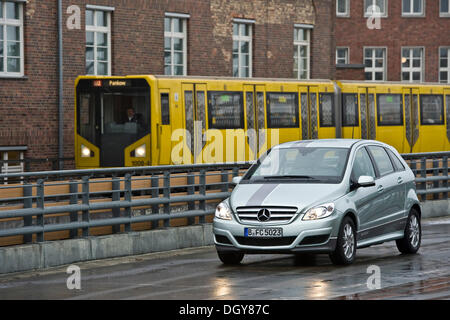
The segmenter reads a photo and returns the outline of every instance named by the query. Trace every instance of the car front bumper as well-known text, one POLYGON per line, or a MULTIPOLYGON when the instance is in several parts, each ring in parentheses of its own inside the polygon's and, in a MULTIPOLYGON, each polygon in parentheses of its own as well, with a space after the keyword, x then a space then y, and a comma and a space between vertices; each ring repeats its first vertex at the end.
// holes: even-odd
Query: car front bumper
POLYGON ((213 225, 214 240, 217 250, 223 252, 240 252, 252 254, 279 253, 329 253, 335 250, 340 220, 340 216, 337 212, 329 217, 313 221, 304 221, 299 217, 287 224, 271 224, 257 223, 247 224, 239 222, 234 218, 230 221, 214 218, 213 225), (260 238, 253 238, 245 237, 245 228, 283 228, 283 238, 263 238, 262 242, 260 238), (281 241, 285 243, 281 244, 276 243, 281 241))

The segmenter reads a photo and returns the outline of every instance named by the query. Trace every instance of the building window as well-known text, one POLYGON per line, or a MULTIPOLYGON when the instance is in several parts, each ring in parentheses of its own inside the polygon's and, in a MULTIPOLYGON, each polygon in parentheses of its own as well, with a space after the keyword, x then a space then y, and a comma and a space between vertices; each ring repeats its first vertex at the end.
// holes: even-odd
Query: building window
POLYGON ((248 23, 236 23, 236 21, 233 25, 233 77, 252 77, 252 24, 248 23))
POLYGON ((374 15, 375 16, 387 17, 387 0, 364 0, 364 6, 365 10, 364 15, 366 17, 374 15))
POLYGON ((294 27, 294 72, 295 78, 300 79, 309 79, 310 77, 310 30, 308 29, 294 27))
POLYGON ((441 47, 443 48, 439 48, 439 56, 440 60, 439 69, 439 81, 442 83, 450 83, 450 47, 441 47))
POLYGON ((348 64, 349 62, 349 48, 337 48, 336 51, 336 64, 348 64))
POLYGON ((88 9, 86 12, 86 74, 91 75, 111 75, 111 16, 110 12, 99 10, 92 10, 88 9))
MULTIPOLYGON (((0 147, 0 174, 20 173, 24 172, 24 153, 27 147, 0 147)), ((4 179, 0 180, 0 184, 8 184, 8 179, 4 178, 4 179)), ((15 181, 9 181, 10 182, 17 182, 15 181)))
POLYGON ((0 0, 0 75, 5 76, 23 76, 24 72, 23 23, 23 7, 21 3, 0 0))
POLYGON ((386 48, 365 48, 364 51, 365 75, 365 80, 372 81, 382 81, 386 80, 386 48))
POLYGON ((164 23, 164 47, 165 45, 164 54, 164 75, 187 75, 187 19, 178 17, 166 16, 164 23))
POLYGON ((422 82, 423 80, 423 48, 402 48, 402 81, 417 82, 422 82))
POLYGON ((424 1, 422 0, 402 0, 402 16, 411 16, 411 15, 415 16, 419 16, 424 15, 424 1))
POLYGON ((336 14, 337 16, 348 17, 350 16, 350 12, 349 7, 350 6, 349 1, 351 0, 336 0, 336 14))
POLYGON ((440 0, 440 16, 443 17, 450 17, 450 0, 440 0))

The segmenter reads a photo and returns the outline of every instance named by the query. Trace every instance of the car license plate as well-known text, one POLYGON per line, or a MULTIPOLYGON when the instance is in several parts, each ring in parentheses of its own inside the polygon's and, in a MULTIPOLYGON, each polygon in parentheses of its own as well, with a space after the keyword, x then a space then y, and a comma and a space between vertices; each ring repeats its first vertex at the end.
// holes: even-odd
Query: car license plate
POLYGON ((282 237, 283 235, 283 229, 281 228, 245 228, 245 237, 262 237, 266 238, 277 237, 282 237))

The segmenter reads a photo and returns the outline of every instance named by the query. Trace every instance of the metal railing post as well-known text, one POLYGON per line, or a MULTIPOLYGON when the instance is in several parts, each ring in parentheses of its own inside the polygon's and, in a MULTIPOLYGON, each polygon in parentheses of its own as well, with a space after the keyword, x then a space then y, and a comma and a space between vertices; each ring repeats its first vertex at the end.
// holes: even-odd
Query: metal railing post
MULTIPOLYGON (((78 183, 76 183, 72 178, 70 181, 69 192, 71 193, 70 198, 70 205, 74 205, 78 204, 78 183)), ((70 221, 71 223, 76 222, 78 222, 78 212, 71 212, 70 215, 70 221)), ((78 235, 78 230, 76 229, 72 229, 69 233, 71 239, 77 237, 78 235)))
POLYGON ((228 191, 229 187, 229 171, 227 170, 221 170, 221 182, 224 184, 221 187, 221 191, 224 192, 228 191))
MULTIPOLYGON (((438 158, 433 158, 432 163, 433 161, 433 176, 439 176, 439 162, 440 162, 438 158)), ((441 181, 435 181, 433 184, 433 188, 439 188, 440 182, 441 181)), ((435 200, 439 199, 439 193, 433 193, 433 199, 435 200)))
MULTIPOLYGON (((115 176, 112 179, 112 201, 120 201, 120 178, 119 178, 115 176)), ((113 218, 119 218, 120 216, 120 208, 113 208, 112 211, 113 218)), ((113 225, 112 228, 113 233, 119 233, 120 231, 120 225, 113 225)))
MULTIPOLYGON (((83 176, 82 179, 82 204, 86 206, 89 206, 89 176, 83 176)), ((82 228, 82 236, 84 237, 88 237, 90 232, 90 225, 89 227, 90 221, 90 213, 89 209, 82 211, 82 221, 87 224, 87 226, 82 228)))
MULTIPOLYGON (((421 165, 420 174, 422 178, 426 178, 427 174, 426 161, 426 157, 422 157, 421 160, 421 165)), ((427 186, 427 184, 426 182, 422 182, 419 189, 426 190, 427 186)), ((427 198, 427 194, 425 194, 421 195, 421 200, 423 202, 425 202, 427 198)))
MULTIPOLYGON (((23 196, 27 198, 25 200, 24 198, 23 207, 26 208, 32 208, 33 201, 32 196, 32 188, 33 188, 31 184, 27 184, 23 186, 23 196)), ((26 216, 22 219, 24 220, 24 225, 25 227, 30 226, 32 226, 32 216, 26 216)), ((31 234, 28 234, 24 235, 24 243, 32 243, 32 236, 31 234)))
MULTIPOLYGON (((187 190, 187 194, 190 195, 194 195, 195 193, 195 177, 193 173, 194 172, 188 172, 187 177, 187 186, 188 184, 187 190)), ((188 210, 195 210, 195 201, 193 200, 188 202, 188 210)), ((188 225, 192 225, 195 224, 195 217, 188 217, 187 220, 188 225)))
MULTIPOLYGON (((159 198, 159 176, 157 175, 152 174, 151 179, 151 189, 152 187, 151 193, 151 197, 154 198, 159 198)), ((159 212, 159 205, 156 204, 151 206, 152 215, 153 214, 158 214, 159 212)), ((151 229, 155 229, 159 227, 159 219, 155 221, 151 222, 151 229)))
MULTIPOLYGON (((132 192, 131 175, 132 174, 128 173, 126 174, 125 175, 125 201, 127 201, 131 203, 132 199, 132 192)), ((125 209, 125 215, 130 221, 131 222, 125 224, 124 226, 124 230, 125 232, 129 232, 132 230, 131 229, 132 208, 128 205, 125 209)))
MULTIPOLYGON (((199 183, 200 181, 199 194, 205 196, 206 194, 206 173, 205 169, 201 169, 200 172, 199 183)), ((206 201, 204 200, 200 200, 199 203, 199 209, 203 211, 206 211, 206 201)), ((200 224, 204 224, 206 220, 204 215, 203 215, 199 217, 199 222, 200 224)))
MULTIPOLYGON (((168 171, 164 171, 164 185, 163 190, 164 198, 170 199, 170 172, 168 171)), ((170 214, 171 209, 170 204, 171 203, 168 203, 164 204, 164 213, 166 214, 170 214)), ((164 227, 166 228, 170 227, 170 221, 171 220, 167 219, 165 220, 164 221, 164 227)))
MULTIPOLYGON (((448 177, 449 172, 448 169, 448 156, 444 156, 443 159, 443 175, 447 177, 448 177)), ((443 187, 447 189, 448 190, 448 179, 444 179, 446 180, 443 180, 443 187)), ((443 193, 443 197, 444 199, 448 199, 448 192, 449 191, 443 193)))
POLYGON ((44 218, 44 204, 45 200, 44 189, 44 180, 40 178, 37 182, 37 197, 36 202, 38 210, 39 209, 41 209, 41 213, 37 215, 36 220, 36 225, 40 226, 42 227, 42 231, 37 233, 36 238, 37 242, 44 242, 44 227, 45 223, 44 218))

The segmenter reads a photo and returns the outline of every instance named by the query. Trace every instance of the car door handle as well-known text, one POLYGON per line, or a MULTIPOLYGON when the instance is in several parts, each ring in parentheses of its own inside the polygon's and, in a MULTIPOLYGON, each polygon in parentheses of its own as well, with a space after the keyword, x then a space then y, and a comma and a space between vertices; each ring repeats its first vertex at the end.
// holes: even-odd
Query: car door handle
POLYGON ((382 192, 384 189, 385 188, 381 185, 379 186, 378 186, 377 190, 378 192, 382 192))
POLYGON ((403 179, 400 177, 399 176, 397 180, 398 184, 399 184, 403 183, 403 179))

